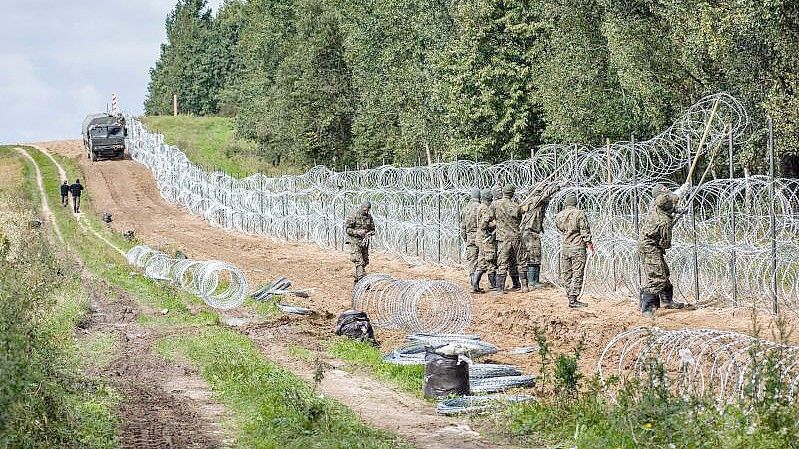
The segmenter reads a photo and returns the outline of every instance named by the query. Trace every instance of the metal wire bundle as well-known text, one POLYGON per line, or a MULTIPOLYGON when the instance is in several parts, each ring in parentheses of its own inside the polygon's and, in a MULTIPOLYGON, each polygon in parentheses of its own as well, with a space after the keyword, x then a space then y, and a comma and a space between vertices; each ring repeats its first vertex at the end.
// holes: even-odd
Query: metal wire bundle
POLYGON ((168 281, 201 298, 210 306, 218 309, 227 310, 240 306, 243 302, 248 288, 248 283, 243 272, 229 263, 218 261, 200 261, 172 258, 162 252, 155 250, 144 245, 140 245, 129 250, 126 256, 129 263, 134 266, 143 269, 146 276, 153 279, 168 281))
MULTIPOLYGON (((640 286, 636 248, 637 227, 651 206, 651 188, 655 181, 676 188, 667 178, 688 167, 697 151, 707 158, 725 150, 727 140, 744 141, 749 118, 738 100, 723 93, 705 97, 690 108, 661 134, 641 142, 616 142, 609 146, 543 145, 530 159, 507 161, 493 165, 469 161, 455 161, 416 167, 382 167, 337 172, 318 165, 302 175, 271 178, 258 174, 239 180, 223 172, 207 170, 189 161, 184 152, 165 143, 162 135, 150 133, 134 117, 127 117, 130 128, 128 144, 132 158, 150 168, 164 197, 221 228, 283 240, 302 240, 344 250, 344 217, 366 199, 371 200, 378 231, 371 241, 373 249, 389 252, 410 263, 432 263, 459 267, 464 259, 464 246, 459 235, 459 216, 471 187, 489 188, 500 182, 515 185, 520 198, 538 181, 568 179, 574 185, 558 193, 550 205, 542 242, 544 249, 543 277, 558 283, 559 236, 553 230, 552 216, 561 208, 565 193, 576 192, 590 220, 598 254, 589 260, 586 285, 586 293, 623 297, 636 296, 640 286)), ((774 208, 778 271, 777 294, 793 309, 799 301, 799 266, 797 260, 799 221, 799 180, 777 179, 772 202, 769 179, 753 175, 746 178, 719 179, 703 183, 693 195, 693 221, 683 217, 674 230, 673 249, 669 255, 677 297, 700 305, 766 305, 772 293, 769 282, 763 282, 770 258, 770 211, 774 208), (698 260, 696 270, 692 259, 695 248, 698 260)))
POLYGON ((388 329, 400 329, 411 332, 461 332, 470 324, 472 316, 471 296, 460 287, 447 281, 433 280, 397 280, 388 275, 379 273, 365 276, 354 286, 352 294, 352 309, 368 313, 373 326, 388 329))
POLYGON ((533 401, 534 397, 527 395, 496 395, 467 396, 451 398, 438 402, 436 409, 438 414, 451 415, 456 415, 468 413, 480 413, 490 411, 502 406, 514 403, 533 401))
POLYGON ((624 381, 634 378, 646 378, 648 370, 656 363, 662 366, 671 386, 683 393, 714 396, 720 405, 742 399, 748 390, 758 397, 762 397, 767 379, 760 371, 767 359, 775 362, 782 381, 787 388, 784 395, 793 402, 799 393, 799 347, 784 345, 734 332, 711 329, 695 329, 665 330, 657 328, 637 328, 617 334, 605 347, 598 363, 598 373, 603 380, 612 375, 618 376, 624 381))
POLYGON ((506 376, 488 377, 472 378, 470 372, 470 391, 473 393, 491 393, 502 392, 514 388, 531 387, 535 385, 535 376, 529 375, 518 375, 506 376))

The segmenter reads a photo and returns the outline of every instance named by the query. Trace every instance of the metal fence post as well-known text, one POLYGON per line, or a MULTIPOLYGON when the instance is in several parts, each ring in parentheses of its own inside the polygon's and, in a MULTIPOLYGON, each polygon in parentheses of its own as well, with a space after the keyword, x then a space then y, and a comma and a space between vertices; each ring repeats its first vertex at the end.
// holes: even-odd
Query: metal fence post
MULTIPOLYGON (((635 234, 634 239, 637 240, 640 232, 639 213, 638 185, 637 170, 637 156, 635 146, 635 139, 634 135, 631 135, 630 142, 632 165, 633 191, 633 222, 635 230, 635 234)), ((635 257, 637 269, 638 283, 640 289, 642 277, 640 258, 638 251, 635 251, 635 257)))
POLYGON ((775 208, 774 204, 775 196, 774 186, 775 182, 775 169, 774 156, 773 133, 773 121, 770 116, 767 120, 768 128, 769 173, 769 195, 770 199, 769 206, 770 222, 771 244, 771 286, 772 314, 778 315, 777 292, 777 277, 776 254, 776 225, 775 208))
MULTIPOLYGON (((737 226, 735 200, 735 193, 733 190, 731 199, 730 197, 731 211, 731 218, 732 236, 731 240, 732 244, 731 249, 731 257, 730 262, 731 266, 732 286, 732 305, 736 307, 738 294, 737 287, 736 260, 736 252, 737 226)), ((734 145, 732 131, 728 135, 729 172, 729 176, 731 183, 734 176, 733 145, 734 145)))

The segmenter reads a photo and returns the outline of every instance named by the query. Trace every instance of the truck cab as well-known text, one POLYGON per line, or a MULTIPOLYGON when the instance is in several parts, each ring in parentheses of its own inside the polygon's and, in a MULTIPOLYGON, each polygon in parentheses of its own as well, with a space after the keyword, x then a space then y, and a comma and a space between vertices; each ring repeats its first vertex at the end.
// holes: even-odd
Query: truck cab
POLYGON ((83 141, 87 152, 87 156, 93 161, 103 158, 108 158, 125 159, 125 138, 127 134, 124 117, 105 113, 99 113, 87 116, 83 125, 83 141))

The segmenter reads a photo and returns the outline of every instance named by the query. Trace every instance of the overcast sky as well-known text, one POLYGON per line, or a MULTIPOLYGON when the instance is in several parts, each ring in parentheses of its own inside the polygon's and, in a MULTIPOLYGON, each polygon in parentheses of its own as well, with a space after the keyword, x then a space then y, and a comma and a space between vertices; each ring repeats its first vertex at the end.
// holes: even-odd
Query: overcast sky
MULTIPOLYGON (((113 92, 118 93, 120 108, 135 113, 142 113, 149 71, 158 57, 160 44, 165 40, 165 18, 177 0, 104 0, 100 1, 78 0, 0 0, 0 143, 16 143, 71 138, 79 138, 82 119, 89 113, 105 111, 113 92)), ((215 9, 223 0, 209 0, 209 5, 215 9)))

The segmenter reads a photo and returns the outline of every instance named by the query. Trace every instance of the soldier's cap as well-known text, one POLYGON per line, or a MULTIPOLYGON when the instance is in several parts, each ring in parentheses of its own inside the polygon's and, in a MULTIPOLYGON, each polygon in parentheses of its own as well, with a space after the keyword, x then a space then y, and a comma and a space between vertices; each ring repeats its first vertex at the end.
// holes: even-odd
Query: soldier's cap
POLYGON ((507 184, 503 186, 502 191, 503 195, 509 195, 507 194, 513 195, 515 192, 515 188, 514 186, 510 184, 507 184))
POLYGON ((658 197, 660 194, 664 193, 665 186, 664 185, 660 183, 656 183, 652 188, 651 192, 653 197, 654 198, 658 197))
POLYGON ((576 206, 577 204, 577 198, 575 194, 573 193, 568 193, 565 197, 564 204, 567 206, 576 206))
POLYGON ((492 189, 483 189, 481 192, 481 200, 487 202, 492 200, 493 198, 493 194, 491 190, 492 189))
POLYGON ((474 199, 480 199, 481 194, 480 189, 476 188, 473 188, 471 191, 471 198, 474 199))
POLYGON ((360 207, 362 210, 365 209, 370 209, 371 207, 371 202, 367 200, 363 202, 360 207))

